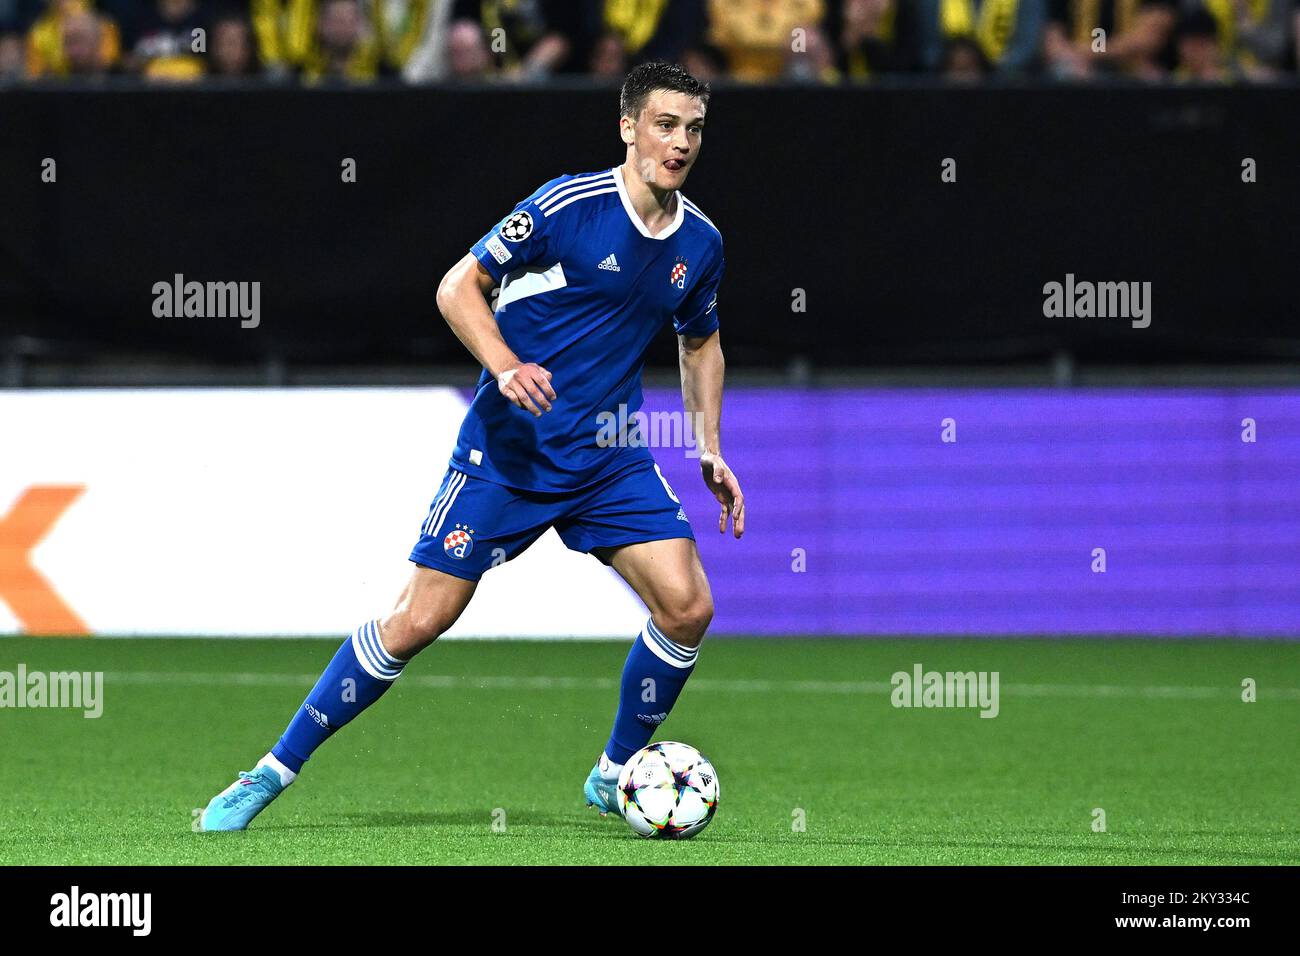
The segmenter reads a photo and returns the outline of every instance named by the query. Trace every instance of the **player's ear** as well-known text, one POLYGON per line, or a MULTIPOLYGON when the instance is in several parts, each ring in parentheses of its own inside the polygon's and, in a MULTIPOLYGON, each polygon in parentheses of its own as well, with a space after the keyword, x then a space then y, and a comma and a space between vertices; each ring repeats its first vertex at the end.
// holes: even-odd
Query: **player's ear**
POLYGON ((620 133, 622 141, 627 145, 633 145, 635 141, 635 121, 630 117, 624 116, 620 118, 620 133))

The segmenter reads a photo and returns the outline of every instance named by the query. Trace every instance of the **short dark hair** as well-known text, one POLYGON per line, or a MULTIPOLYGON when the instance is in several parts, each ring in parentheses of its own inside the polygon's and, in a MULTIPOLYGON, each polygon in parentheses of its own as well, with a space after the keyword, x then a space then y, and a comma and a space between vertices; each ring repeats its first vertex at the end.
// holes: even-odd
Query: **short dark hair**
POLYGON ((626 116, 636 119, 644 107, 651 93, 657 90, 676 92, 699 98, 707 105, 710 93, 708 84, 698 80, 678 64, 658 61, 639 64, 627 76, 620 93, 620 117, 626 116))

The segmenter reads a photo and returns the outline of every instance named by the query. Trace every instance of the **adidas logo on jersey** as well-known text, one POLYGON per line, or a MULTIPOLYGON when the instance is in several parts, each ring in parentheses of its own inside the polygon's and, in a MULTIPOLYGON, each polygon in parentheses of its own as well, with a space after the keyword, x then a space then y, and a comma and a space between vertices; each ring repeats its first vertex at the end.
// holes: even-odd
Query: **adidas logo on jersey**
POLYGON ((620 272, 621 270, 614 254, 610 253, 598 266, 599 269, 616 272, 620 272))

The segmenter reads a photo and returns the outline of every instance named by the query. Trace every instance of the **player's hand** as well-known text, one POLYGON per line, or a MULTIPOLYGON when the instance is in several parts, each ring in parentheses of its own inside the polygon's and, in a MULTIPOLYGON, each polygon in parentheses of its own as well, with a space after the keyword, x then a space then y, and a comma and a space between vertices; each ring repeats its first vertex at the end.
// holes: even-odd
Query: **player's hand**
POLYGON ((551 401, 555 400, 557 396, 550 384, 551 373, 535 363, 518 363, 497 375, 498 388, 502 395, 518 407, 527 410, 536 417, 552 409, 551 401))
POLYGON ((744 532, 744 497, 738 481, 720 456, 712 453, 705 453, 700 456, 700 461, 703 477, 710 491, 721 505, 718 528, 720 533, 725 533, 728 516, 732 519, 734 537, 740 539, 744 532))

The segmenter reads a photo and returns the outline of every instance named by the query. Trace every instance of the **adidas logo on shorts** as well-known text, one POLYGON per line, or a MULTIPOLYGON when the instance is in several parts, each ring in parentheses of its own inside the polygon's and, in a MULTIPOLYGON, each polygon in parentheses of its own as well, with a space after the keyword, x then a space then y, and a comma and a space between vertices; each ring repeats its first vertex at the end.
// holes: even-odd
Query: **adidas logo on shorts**
POLYGON ((599 269, 616 272, 620 272, 621 270, 614 254, 610 253, 598 266, 599 269))

